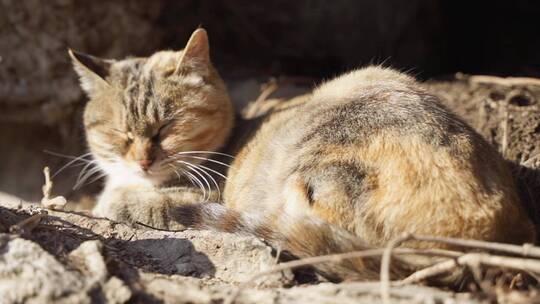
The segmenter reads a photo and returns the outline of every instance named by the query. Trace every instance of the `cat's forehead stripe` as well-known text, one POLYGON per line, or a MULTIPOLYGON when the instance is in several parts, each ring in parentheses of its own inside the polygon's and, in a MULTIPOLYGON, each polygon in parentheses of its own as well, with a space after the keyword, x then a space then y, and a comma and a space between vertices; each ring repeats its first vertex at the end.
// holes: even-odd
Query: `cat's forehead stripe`
POLYGON ((156 76, 150 72, 145 72, 141 68, 130 70, 131 74, 126 76, 126 81, 125 88, 123 92, 122 104, 125 110, 124 117, 125 115, 124 124, 126 129, 133 129, 139 132, 146 132, 149 124, 156 124, 161 118, 160 114, 164 112, 160 107, 163 107, 157 102, 156 89, 155 91, 156 76))

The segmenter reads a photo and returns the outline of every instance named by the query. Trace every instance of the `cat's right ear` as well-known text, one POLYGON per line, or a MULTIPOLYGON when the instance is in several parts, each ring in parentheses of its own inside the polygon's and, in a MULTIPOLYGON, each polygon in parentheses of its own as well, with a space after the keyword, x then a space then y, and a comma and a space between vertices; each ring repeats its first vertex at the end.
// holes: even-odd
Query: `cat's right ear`
POLYGON ((183 51, 174 73, 176 74, 180 73, 185 66, 188 66, 193 69, 193 68, 200 71, 206 70, 210 64, 209 45, 208 36, 206 31, 202 28, 197 28, 192 34, 186 46, 183 51))
POLYGON ((110 85, 105 80, 109 74, 111 65, 113 61, 99 58, 69 49, 68 50, 69 56, 71 57, 73 64, 75 70, 79 76, 82 89, 90 96, 94 95, 98 91, 110 85))

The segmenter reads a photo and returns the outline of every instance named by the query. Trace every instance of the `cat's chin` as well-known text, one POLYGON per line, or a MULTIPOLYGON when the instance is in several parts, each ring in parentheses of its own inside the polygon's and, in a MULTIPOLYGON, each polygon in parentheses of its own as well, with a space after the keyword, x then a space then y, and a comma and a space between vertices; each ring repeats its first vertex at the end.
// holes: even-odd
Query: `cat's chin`
POLYGON ((106 187, 110 188, 114 188, 126 186, 158 187, 167 182, 170 178, 170 173, 163 170, 157 170, 155 169, 149 172, 146 172, 140 169, 135 166, 118 162, 114 163, 100 162, 99 164, 103 171, 107 173, 106 183, 106 187))
POLYGON ((154 186, 160 186, 164 184, 169 180, 169 176, 167 175, 144 175, 142 178, 147 180, 149 182, 154 186))
POLYGON ((135 174, 131 174, 113 175, 108 178, 107 182, 108 186, 116 187, 129 186, 155 187, 157 187, 163 184, 167 181, 167 178, 160 176, 140 174, 135 174))
POLYGON ((152 174, 127 172, 118 174, 120 173, 113 174, 108 176, 107 185, 113 187, 120 187, 128 185, 133 187, 133 185, 147 187, 157 187, 165 183, 168 179, 168 177, 163 175, 158 175, 152 174))

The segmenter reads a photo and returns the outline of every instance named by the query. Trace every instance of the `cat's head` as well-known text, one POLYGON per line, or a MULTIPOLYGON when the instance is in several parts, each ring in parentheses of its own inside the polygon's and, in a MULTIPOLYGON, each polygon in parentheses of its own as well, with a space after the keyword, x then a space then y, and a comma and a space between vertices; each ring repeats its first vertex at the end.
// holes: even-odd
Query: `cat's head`
POLYGON ((223 145, 229 134, 233 123, 233 111, 225 85, 210 61, 208 39, 205 29, 197 29, 192 35, 183 51, 159 51, 148 58, 130 58, 123 60, 105 60, 69 50, 76 71, 80 77, 81 86, 90 99, 86 106, 84 114, 84 124, 89 147, 100 168, 108 174, 109 178, 121 182, 141 182, 156 185, 160 184, 174 176, 179 169, 179 160, 194 164, 199 163, 200 158, 186 156, 202 156, 197 154, 180 153, 190 151, 215 151, 223 145))

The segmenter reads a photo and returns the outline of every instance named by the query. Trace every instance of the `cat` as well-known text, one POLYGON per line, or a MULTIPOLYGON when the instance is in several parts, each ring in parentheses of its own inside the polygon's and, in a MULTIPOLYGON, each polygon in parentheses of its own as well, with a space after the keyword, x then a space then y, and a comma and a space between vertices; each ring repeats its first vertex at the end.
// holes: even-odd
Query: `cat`
MULTIPOLYGON (((299 258, 385 246, 391 240, 408 233, 521 244, 535 241, 534 226, 520 202, 511 172, 498 152, 468 125, 444 107, 413 78, 390 68, 371 66, 350 72, 329 81, 315 89, 307 101, 277 110, 265 120, 261 127, 238 153, 229 170, 224 192, 224 203, 185 204, 174 208, 174 216, 181 224, 190 227, 256 235, 299 258)), ((379 279, 380 260, 358 259, 317 265, 318 270, 333 281, 379 279)), ((411 273, 415 266, 402 260, 394 265, 393 277, 402 277, 411 273)), ((421 242, 405 242, 404 247, 457 249, 449 245, 421 242)))
POLYGON ((105 172, 106 178, 104 189, 92 211, 93 215, 123 222, 138 222, 158 228, 171 229, 178 225, 168 217, 168 211, 173 204, 218 199, 215 189, 219 187, 218 183, 207 175, 213 171, 219 172, 201 163, 225 144, 233 125, 233 109, 224 82, 210 61, 208 38, 205 29, 197 29, 191 36, 183 51, 160 51, 147 58, 129 58, 122 60, 108 60, 69 50, 69 54, 80 79, 81 86, 89 98, 84 111, 83 120, 88 146, 97 165, 96 169, 105 172), (195 187, 189 186, 189 180, 197 183, 204 192, 195 187))
MULTIPOLYGON (((228 171, 222 202, 214 196, 209 200, 196 189, 188 187, 168 187, 175 170, 165 168, 152 178, 144 170, 146 157, 136 157, 138 143, 145 143, 149 151, 165 149, 152 158, 151 167, 177 159, 174 155, 191 150, 214 151, 223 145, 231 132, 233 112, 223 82, 210 64, 207 33, 200 29, 195 31, 183 51, 175 53, 157 53, 147 59, 130 59, 114 62, 71 52, 83 87, 91 99, 85 111, 85 125, 90 148, 103 170, 110 175, 94 213, 122 221, 136 221, 167 228, 178 226, 253 234, 300 258, 383 246, 404 232, 514 243, 532 242, 535 237, 533 225, 520 203, 512 177, 501 156, 474 130, 445 108, 412 77, 389 68, 373 66, 356 70, 324 83, 304 99, 276 108, 241 148, 228 171), (163 104, 173 106, 177 114, 171 127, 162 116, 153 114, 152 108, 162 109, 163 104), (132 88, 137 88, 138 103, 144 100, 150 105, 146 109, 125 96, 133 96, 132 88), (200 134, 213 140, 204 145, 187 134, 200 134), (106 161, 111 156, 130 164, 133 169, 106 161), (208 87, 191 85, 206 80, 208 87), (195 120, 201 127, 191 132, 195 120), (189 106, 194 106, 198 110, 188 113, 189 106)), ((316 269, 332 280, 362 280, 379 278, 379 260, 355 259, 318 265, 316 269)), ((398 259, 393 265, 393 276, 402 276, 412 271, 410 265, 398 259)), ((407 247, 452 248, 441 244, 406 242, 407 247)), ((196 159, 184 159, 195 165, 196 159)))

